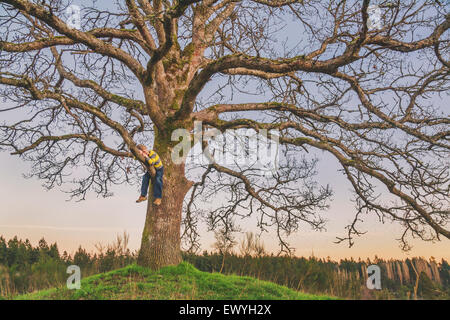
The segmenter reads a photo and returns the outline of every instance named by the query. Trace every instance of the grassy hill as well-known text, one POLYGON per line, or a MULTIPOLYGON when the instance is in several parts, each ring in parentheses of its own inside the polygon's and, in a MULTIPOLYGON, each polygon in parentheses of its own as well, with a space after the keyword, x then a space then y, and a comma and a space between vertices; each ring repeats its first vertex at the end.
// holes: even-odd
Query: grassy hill
POLYGON ((204 272, 198 270, 188 263, 184 262, 176 266, 165 267, 158 271, 154 271, 135 265, 131 265, 121 269, 84 278, 81 283, 81 290, 69 290, 65 287, 51 289, 14 297, 18 299, 47 299, 51 300, 102 299, 124 300, 131 299, 157 299, 161 300, 178 299, 189 299, 207 300, 222 299, 226 300, 239 299, 251 300, 262 299, 292 299, 305 300, 336 299, 332 297, 306 294, 266 281, 261 281, 255 278, 204 272))

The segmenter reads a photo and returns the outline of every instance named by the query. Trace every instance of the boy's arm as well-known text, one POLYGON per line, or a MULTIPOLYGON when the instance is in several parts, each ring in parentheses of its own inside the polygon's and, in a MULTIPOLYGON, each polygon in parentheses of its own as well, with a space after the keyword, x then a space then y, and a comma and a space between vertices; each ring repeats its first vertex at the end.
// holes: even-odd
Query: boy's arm
POLYGON ((147 168, 151 176, 154 177, 156 174, 156 170, 153 165, 155 161, 149 157, 148 156, 145 158, 145 162, 148 164, 148 168, 147 168))
MULTIPOLYGON (((145 164, 142 164, 144 168, 144 170, 147 170, 153 178, 156 174, 156 171, 153 165, 152 159, 146 154, 142 154, 145 158, 145 164)), ((132 157, 135 159, 136 159, 136 157, 132 157)))

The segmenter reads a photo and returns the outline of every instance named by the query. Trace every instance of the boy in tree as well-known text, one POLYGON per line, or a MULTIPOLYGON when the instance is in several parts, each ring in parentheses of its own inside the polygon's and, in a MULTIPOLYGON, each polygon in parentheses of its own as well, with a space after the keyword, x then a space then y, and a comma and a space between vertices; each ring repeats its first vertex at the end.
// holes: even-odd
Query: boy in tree
MULTIPOLYGON (((161 204, 162 193, 163 185, 163 165, 161 160, 158 154, 152 150, 150 151, 143 145, 140 144, 136 146, 143 157, 145 157, 146 164, 150 166, 149 170, 154 169, 155 172, 153 186, 153 193, 154 201, 153 203, 157 206, 161 204)), ((147 194, 149 187, 149 183, 151 178, 151 174, 148 170, 142 179, 141 194, 139 198, 136 202, 137 203, 147 200, 147 194)))

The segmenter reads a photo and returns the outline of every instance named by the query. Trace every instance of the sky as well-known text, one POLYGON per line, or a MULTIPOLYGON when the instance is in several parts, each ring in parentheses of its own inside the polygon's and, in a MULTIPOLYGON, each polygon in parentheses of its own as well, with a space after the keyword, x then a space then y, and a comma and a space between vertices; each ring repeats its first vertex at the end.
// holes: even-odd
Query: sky
MULTIPOLYGON (((135 250, 139 248, 142 230, 145 219, 145 204, 135 204, 138 194, 138 186, 119 186, 114 189, 114 196, 105 199, 92 194, 83 202, 68 201, 68 195, 57 189, 48 191, 41 186, 41 182, 35 178, 27 179, 22 176, 29 169, 29 165, 6 153, 0 153, 0 190, 2 206, 0 210, 0 235, 7 239, 17 236, 22 239, 29 239, 34 245, 43 237, 50 243, 57 242, 61 252, 65 250, 72 254, 79 246, 95 253, 95 245, 99 243, 105 245, 114 241, 117 235, 127 232, 130 237, 129 248, 135 250)), ((295 255, 308 257, 312 255, 322 258, 330 257, 335 260, 343 258, 372 258, 377 257, 402 259, 415 256, 430 257, 450 259, 450 241, 446 239, 439 243, 411 242, 415 247, 408 253, 402 252, 396 240, 401 230, 396 226, 388 223, 382 224, 372 217, 366 217, 361 229, 369 232, 355 241, 354 246, 350 249, 346 243, 335 244, 336 237, 345 235, 344 227, 353 217, 354 209, 350 201, 349 187, 343 177, 331 163, 331 159, 324 158, 319 165, 319 179, 329 181, 335 192, 331 206, 324 214, 328 221, 326 231, 320 232, 303 229, 290 237, 290 243, 295 249, 295 255)), ((262 239, 268 251, 278 252, 277 241, 273 234, 263 234, 262 239)), ((214 237, 203 228, 202 233, 202 250, 211 251, 214 237)), ((253 225, 244 225, 242 231, 258 231, 253 225)), ((241 240, 245 234, 237 234, 237 240, 241 240)))
MULTIPOLYGON (((5 152, 0 152, 0 197, 2 205, 0 209, 0 236, 9 239, 15 236, 21 239, 29 239, 35 246, 42 237, 50 243, 57 242, 61 252, 65 250, 72 253, 80 246, 90 251, 95 251, 95 245, 99 243, 105 245, 114 241, 117 235, 127 231, 130 237, 129 248, 135 250, 139 248, 142 231, 145 219, 146 205, 134 203, 138 196, 138 186, 121 185, 113 187, 114 196, 105 199, 90 193, 87 200, 81 202, 67 201, 69 196, 57 188, 48 191, 41 186, 41 181, 34 178, 26 179, 23 174, 29 172, 30 164, 22 162, 17 156, 12 156, 5 152)), ((355 212, 351 199, 350 185, 338 170, 336 163, 327 155, 319 153, 318 181, 323 184, 330 184, 334 192, 331 208, 322 214, 328 221, 325 232, 317 232, 304 227, 289 238, 290 245, 295 248, 295 255, 308 257, 312 255, 322 258, 330 257, 335 260, 345 258, 372 258, 377 257, 402 259, 415 256, 450 260, 450 240, 444 238, 438 243, 424 242, 419 240, 411 242, 413 249, 407 254, 400 249, 397 239, 401 233, 401 228, 388 222, 382 223, 374 216, 365 216, 360 228, 368 233, 360 238, 356 238, 354 246, 350 249, 346 243, 334 244, 337 236, 345 236, 345 226, 353 219, 355 212)), ((273 234, 263 234, 262 239, 268 251, 277 252, 279 243, 273 234)), ((211 250, 214 239, 213 234, 206 232, 206 228, 201 226, 202 250, 211 250)), ((242 222, 243 231, 258 231, 254 225, 248 222, 242 222)), ((237 240, 241 240, 245 234, 237 234, 237 240)))

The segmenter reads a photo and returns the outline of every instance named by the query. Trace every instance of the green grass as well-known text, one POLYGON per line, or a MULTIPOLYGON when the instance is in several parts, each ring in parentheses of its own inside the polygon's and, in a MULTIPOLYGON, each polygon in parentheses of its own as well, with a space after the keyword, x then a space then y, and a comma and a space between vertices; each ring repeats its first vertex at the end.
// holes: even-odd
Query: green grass
POLYGON ((278 299, 316 300, 323 299, 337 299, 333 297, 307 294, 293 290, 283 286, 249 277, 203 272, 198 270, 188 263, 184 262, 178 265, 165 267, 158 271, 153 271, 149 269, 135 265, 131 265, 124 268, 105 273, 87 277, 81 281, 81 290, 69 290, 65 287, 49 289, 15 297, 15 299, 26 300, 67 300, 90 299, 98 300, 107 299, 117 300, 142 299, 170 300, 174 299, 199 300, 213 300, 217 299, 230 300, 235 299, 252 300, 265 299, 269 300, 278 299))

